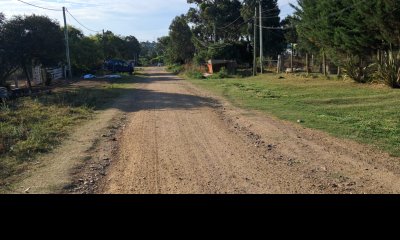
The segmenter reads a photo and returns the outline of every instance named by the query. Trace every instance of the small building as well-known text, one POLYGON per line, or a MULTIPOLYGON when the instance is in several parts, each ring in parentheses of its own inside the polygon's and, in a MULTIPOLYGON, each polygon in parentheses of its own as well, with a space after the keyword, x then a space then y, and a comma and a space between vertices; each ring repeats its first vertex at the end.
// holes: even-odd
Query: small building
POLYGON ((233 72, 236 70, 237 66, 237 64, 235 60, 216 60, 212 59, 208 61, 207 65, 208 69, 208 73, 212 74, 220 71, 222 67, 226 67, 224 68, 229 72, 233 72))

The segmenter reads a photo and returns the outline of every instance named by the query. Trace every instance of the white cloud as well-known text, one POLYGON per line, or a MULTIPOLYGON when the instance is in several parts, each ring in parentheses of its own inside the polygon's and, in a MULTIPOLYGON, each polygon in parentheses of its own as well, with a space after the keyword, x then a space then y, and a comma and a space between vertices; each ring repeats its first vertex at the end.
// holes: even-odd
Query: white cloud
MULTIPOLYGON (((82 23, 90 29, 99 30, 106 29, 122 35, 134 35, 141 40, 154 40, 154 38, 167 34, 169 24, 176 15, 186 13, 189 7, 186 0, 91 0, 23 0, 26 2, 43 7, 49 8, 60 9, 64 6, 82 23)), ((14 15, 27 15, 34 14, 48 15, 50 18, 58 20, 59 23, 63 24, 62 12, 51 11, 33 7, 14 0, 0 0, 0 9, 8 18, 14 15)), ((92 33, 83 28, 70 17, 67 15, 68 23, 82 29, 87 34, 92 33)))
MULTIPOLYGON (((178 15, 186 13, 190 6, 186 0, 23 0, 35 5, 49 8, 60 9, 64 6, 82 23, 90 29, 99 30, 106 29, 122 35, 134 35, 140 40, 154 40, 158 37, 168 34, 168 28, 173 18, 178 15)), ((24 15, 37 14, 48 15, 50 18, 58 20, 60 24, 63 24, 62 12, 49 11, 33 7, 17 1, 18 0, 0 0, 0 9, 8 18, 14 15, 24 15)), ((279 5, 282 6, 282 14, 285 15, 290 10, 287 2, 297 2, 294 0, 279 0, 279 5)), ((68 16, 68 23, 82 29, 87 34, 92 33, 83 28, 70 17, 68 16)))

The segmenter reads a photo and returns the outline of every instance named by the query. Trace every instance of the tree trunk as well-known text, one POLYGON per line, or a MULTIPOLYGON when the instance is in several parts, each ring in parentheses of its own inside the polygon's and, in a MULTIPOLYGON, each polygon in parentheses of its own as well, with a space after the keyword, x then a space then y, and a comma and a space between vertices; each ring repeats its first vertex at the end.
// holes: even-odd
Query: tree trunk
POLYGON ((32 93, 32 87, 31 80, 28 70, 28 68, 25 64, 23 67, 23 70, 27 79, 28 86, 29 90, 29 93, 32 93))
POLYGON ((341 68, 342 67, 338 66, 337 71, 337 77, 340 77, 341 75, 341 68))
POLYGON ((312 67, 311 72, 313 72, 314 64, 314 54, 312 54, 311 58, 312 56, 311 61, 311 69, 312 67))

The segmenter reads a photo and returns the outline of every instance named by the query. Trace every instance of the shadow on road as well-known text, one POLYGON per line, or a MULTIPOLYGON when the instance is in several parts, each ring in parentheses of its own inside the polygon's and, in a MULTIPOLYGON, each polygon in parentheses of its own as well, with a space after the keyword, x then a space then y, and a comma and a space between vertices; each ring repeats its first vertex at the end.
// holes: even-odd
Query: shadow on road
MULTIPOLYGON (((105 110, 111 108, 117 108, 125 112, 132 112, 144 110, 182 109, 189 109, 207 106, 213 106, 217 103, 213 99, 187 94, 171 93, 155 91, 137 88, 132 88, 116 87, 109 88, 102 85, 96 85, 93 87, 66 87, 63 91, 40 97, 38 99, 43 105, 67 105, 76 107, 87 106, 97 110, 105 110), (118 104, 115 103, 116 99, 118 104)), ((135 83, 145 84, 160 81, 175 81, 178 79, 172 78, 170 73, 145 73, 150 77, 142 77, 138 76, 128 79, 112 80, 108 83, 124 84, 135 83)))

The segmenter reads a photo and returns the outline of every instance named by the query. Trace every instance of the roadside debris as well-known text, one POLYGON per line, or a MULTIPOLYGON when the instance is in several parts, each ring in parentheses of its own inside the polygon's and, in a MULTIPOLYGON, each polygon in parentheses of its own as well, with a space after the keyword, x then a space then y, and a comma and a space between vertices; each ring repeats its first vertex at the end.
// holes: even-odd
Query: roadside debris
POLYGON ((104 78, 110 78, 119 79, 122 77, 119 75, 105 75, 104 78))
POLYGON ((87 74, 82 77, 85 79, 91 79, 96 78, 96 76, 92 74, 87 74))

